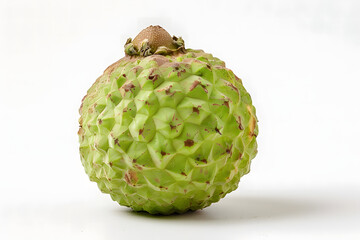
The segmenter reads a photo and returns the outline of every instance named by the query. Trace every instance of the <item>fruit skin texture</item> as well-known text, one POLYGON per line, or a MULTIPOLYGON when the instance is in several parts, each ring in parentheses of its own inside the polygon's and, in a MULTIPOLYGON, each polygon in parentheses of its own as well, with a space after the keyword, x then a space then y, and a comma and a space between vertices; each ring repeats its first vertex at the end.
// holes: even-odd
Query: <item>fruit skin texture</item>
POLYGON ((143 57, 125 57, 108 67, 87 92, 80 108, 80 127, 79 132, 81 161, 91 181, 96 182, 101 191, 108 194, 121 205, 130 207, 136 211, 144 211, 154 214, 164 214, 181 213, 191 210, 202 209, 219 200, 227 194, 236 189, 241 177, 249 172, 251 159, 255 157, 257 150, 256 137, 258 133, 257 120, 250 96, 244 88, 241 80, 230 70, 226 68, 224 62, 203 51, 187 49, 185 53, 164 56, 154 55, 143 57))

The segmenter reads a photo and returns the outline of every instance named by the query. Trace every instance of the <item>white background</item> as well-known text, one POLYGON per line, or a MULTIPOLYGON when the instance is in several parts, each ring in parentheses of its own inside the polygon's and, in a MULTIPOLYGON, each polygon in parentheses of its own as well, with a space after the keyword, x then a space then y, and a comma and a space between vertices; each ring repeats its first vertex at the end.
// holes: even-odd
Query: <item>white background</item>
POLYGON ((97 1, 1 0, 0 5, 0 225, 0 239, 258 239, 360 239, 360 2, 355 0, 314 1, 310 0, 232 1, 97 1), (90 182, 82 167, 78 152, 78 108, 85 92, 106 67, 123 56, 123 45, 128 37, 135 37, 139 31, 151 24, 163 26, 170 34, 184 37, 186 47, 205 50, 222 59, 242 79, 254 102, 259 120, 259 154, 253 161, 250 174, 243 178, 238 189, 219 202, 204 210, 179 216, 157 217, 134 213, 112 201, 109 196, 100 193, 95 183, 90 182))

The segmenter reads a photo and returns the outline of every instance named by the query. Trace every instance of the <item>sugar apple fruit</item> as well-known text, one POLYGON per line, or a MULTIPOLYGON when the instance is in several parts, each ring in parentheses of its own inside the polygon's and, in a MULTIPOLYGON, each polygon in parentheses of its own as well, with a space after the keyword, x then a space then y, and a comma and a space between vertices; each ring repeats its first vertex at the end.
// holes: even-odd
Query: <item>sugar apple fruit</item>
POLYGON ((236 189, 241 177, 249 172, 251 159, 255 157, 257 150, 256 137, 258 133, 257 120, 251 98, 238 77, 219 59, 201 50, 185 49, 182 38, 172 37, 161 26, 150 26, 139 33, 134 40, 128 39, 125 45, 125 57, 109 66, 90 88, 83 100, 80 108, 79 131, 81 161, 91 181, 96 182, 101 191, 109 194, 113 200, 136 211, 145 211, 151 214, 162 214, 183 213, 189 210, 202 209, 219 200, 232 191, 236 189))

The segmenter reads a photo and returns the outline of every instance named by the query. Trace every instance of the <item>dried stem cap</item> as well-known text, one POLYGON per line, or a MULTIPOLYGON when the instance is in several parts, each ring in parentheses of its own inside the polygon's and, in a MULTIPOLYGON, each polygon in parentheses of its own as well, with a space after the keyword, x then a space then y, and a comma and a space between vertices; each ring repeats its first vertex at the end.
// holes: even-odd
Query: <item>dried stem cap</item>
POLYGON ((138 55, 146 57, 150 55, 157 54, 165 55, 172 54, 175 52, 184 52, 185 50, 184 46, 184 42, 181 37, 178 38, 174 36, 172 37, 166 30, 161 27, 157 25, 158 26, 150 26, 143 30, 137 35, 133 41, 129 38, 125 45, 125 51, 126 55, 135 56, 133 55, 138 55))
POLYGON ((156 49, 161 46, 164 46, 171 49, 175 49, 176 48, 173 43, 173 40, 170 34, 164 29, 160 26, 156 25, 158 26, 150 26, 144 29, 134 38, 133 42, 134 46, 138 48, 139 49, 141 48, 141 44, 146 38, 149 42, 149 44, 152 49, 156 49))

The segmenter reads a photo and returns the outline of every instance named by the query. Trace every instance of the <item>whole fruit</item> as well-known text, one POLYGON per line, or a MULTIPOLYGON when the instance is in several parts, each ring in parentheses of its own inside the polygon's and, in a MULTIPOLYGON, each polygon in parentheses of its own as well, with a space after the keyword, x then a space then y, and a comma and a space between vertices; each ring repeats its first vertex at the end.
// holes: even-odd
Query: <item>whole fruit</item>
POLYGON ((160 26, 150 26, 139 33, 134 40, 128 39, 125 45, 126 56, 108 67, 87 92, 80 107, 80 127, 79 132, 81 161, 91 181, 96 182, 101 191, 108 194, 121 205, 130 207, 136 211, 146 211, 152 214, 162 214, 181 213, 204 208, 215 202, 237 188, 240 178, 249 172, 251 159, 255 157, 257 150, 256 137, 258 133, 257 120, 250 96, 244 88, 241 80, 230 69, 226 68, 224 62, 201 50, 185 49, 182 38, 172 37, 160 26))

